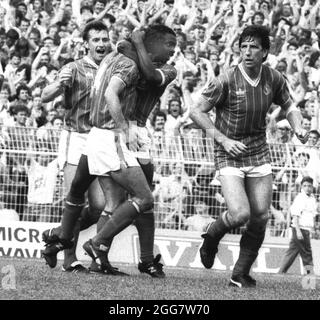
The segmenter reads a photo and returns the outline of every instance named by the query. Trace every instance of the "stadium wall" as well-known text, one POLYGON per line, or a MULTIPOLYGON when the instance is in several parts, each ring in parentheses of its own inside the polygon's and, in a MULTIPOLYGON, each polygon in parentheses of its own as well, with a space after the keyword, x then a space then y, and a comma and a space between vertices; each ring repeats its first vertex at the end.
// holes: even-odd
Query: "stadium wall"
MULTIPOLYGON (((59 225, 51 223, 0 221, 0 257, 33 258, 41 258, 41 251, 44 246, 41 237, 42 232, 47 229, 59 225)), ((199 251, 199 247, 202 242, 199 232, 158 229, 156 229, 155 248, 156 253, 161 253, 165 267, 171 267, 192 268, 199 269, 203 268, 200 260, 199 251)), ((253 272, 277 273, 284 253, 288 246, 288 238, 270 237, 266 237, 264 244, 260 250, 259 255, 252 269, 253 272)), ((117 263, 122 263, 137 264, 139 259, 139 240, 135 227, 130 226, 115 238, 110 253, 110 261, 117 263)), ((239 254, 239 235, 226 235, 221 243, 219 252, 216 260, 213 269, 224 271, 231 271, 239 254)), ((79 259, 85 261, 89 260, 89 257, 85 255, 82 246, 83 242, 95 234, 95 225, 80 234, 77 254, 79 259)), ((312 240, 312 245, 315 267, 315 273, 320 276, 320 240, 312 240)), ((289 270, 290 273, 299 274, 303 274, 302 260, 298 258, 289 270)), ((62 259, 62 253, 59 253, 58 258, 62 259)))

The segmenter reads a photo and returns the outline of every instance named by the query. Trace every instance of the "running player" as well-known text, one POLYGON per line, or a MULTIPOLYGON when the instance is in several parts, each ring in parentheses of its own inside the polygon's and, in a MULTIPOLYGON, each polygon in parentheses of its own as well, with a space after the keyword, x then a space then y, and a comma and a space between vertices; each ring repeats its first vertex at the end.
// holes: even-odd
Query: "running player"
POLYGON ((286 116, 294 132, 301 142, 306 143, 308 134, 301 126, 302 117, 299 111, 295 106, 290 96, 285 79, 279 72, 263 64, 267 57, 270 46, 269 33, 266 27, 253 25, 245 28, 240 36, 239 45, 242 59, 240 64, 228 70, 213 81, 204 91, 198 102, 191 112, 191 117, 215 142, 215 162, 218 170, 224 196, 228 209, 226 213, 208 226, 206 233, 202 236, 204 240, 200 250, 201 261, 206 268, 212 268, 219 242, 228 231, 246 224, 246 229, 241 238, 239 257, 234 267, 232 276, 229 285, 239 287, 251 287, 256 285, 256 281, 249 275, 250 269, 256 258, 264 239, 272 193, 272 179, 269 150, 266 141, 266 115, 272 103, 280 105, 286 116), (215 124, 211 121, 208 112, 214 108, 216 109, 216 117, 215 124))

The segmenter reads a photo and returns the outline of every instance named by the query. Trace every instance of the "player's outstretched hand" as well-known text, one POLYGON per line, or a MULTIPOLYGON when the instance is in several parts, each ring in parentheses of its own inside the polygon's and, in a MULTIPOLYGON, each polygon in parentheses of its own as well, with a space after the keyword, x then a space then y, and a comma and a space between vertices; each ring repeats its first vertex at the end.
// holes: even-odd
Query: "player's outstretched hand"
POLYGON ((247 146, 242 143, 239 141, 234 140, 230 139, 226 139, 222 144, 227 153, 234 157, 237 157, 241 155, 247 151, 247 146))

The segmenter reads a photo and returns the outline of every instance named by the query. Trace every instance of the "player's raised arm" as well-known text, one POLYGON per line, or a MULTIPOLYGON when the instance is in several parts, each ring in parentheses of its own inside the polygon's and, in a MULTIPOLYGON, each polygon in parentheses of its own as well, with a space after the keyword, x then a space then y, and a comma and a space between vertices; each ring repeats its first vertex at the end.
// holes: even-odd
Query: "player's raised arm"
POLYGON ((139 65, 142 72, 147 81, 150 81, 155 84, 160 85, 162 82, 162 76, 160 72, 155 68, 149 55, 146 50, 145 46, 143 42, 144 36, 144 31, 140 30, 136 30, 132 32, 131 40, 132 39, 133 44, 136 49, 139 62, 139 65))
POLYGON ((64 68, 63 68, 60 72, 57 80, 51 84, 44 88, 41 98, 43 103, 45 103, 49 102, 53 100, 60 95, 64 93, 64 90, 67 85, 71 86, 72 76, 72 69, 68 67, 64 68))
MULTIPOLYGON (((169 60, 170 56, 174 55, 176 44, 176 38, 174 32, 169 28, 165 26, 161 26, 163 29, 164 35, 161 35, 164 45, 159 45, 157 52, 157 59, 154 55, 151 57, 144 43, 145 37, 159 37, 159 33, 145 35, 145 32, 141 30, 137 30, 133 31, 131 38, 137 53, 139 66, 142 73, 145 79, 149 82, 156 85, 160 86, 165 85, 172 81, 176 77, 176 72, 172 73, 166 74, 161 70, 156 68, 152 62, 152 58, 153 56, 153 60, 160 61, 164 64, 169 60)), ((154 43, 149 41, 147 42, 154 46, 154 43)))

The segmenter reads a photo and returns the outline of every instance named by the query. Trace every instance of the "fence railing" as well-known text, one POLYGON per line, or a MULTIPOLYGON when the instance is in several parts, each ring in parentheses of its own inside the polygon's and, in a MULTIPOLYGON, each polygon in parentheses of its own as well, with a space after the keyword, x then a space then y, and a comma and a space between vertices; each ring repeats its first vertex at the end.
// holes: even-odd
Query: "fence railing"
MULTIPOLYGON (((166 136, 161 132, 156 132, 153 138, 152 155, 155 166, 154 187, 156 227, 163 228, 193 230, 203 230, 207 224, 217 218, 221 213, 227 209, 214 165, 213 152, 214 147, 212 140, 202 136, 201 132, 190 130, 187 135, 170 137, 166 136)), ((42 127, 38 129, 28 128, 7 127, 2 129, 0 141, 0 217, 15 212, 21 221, 60 222, 64 201, 63 178, 63 172, 58 168, 57 161, 58 144, 60 131, 50 128, 42 127)), ((320 167, 319 149, 303 146, 272 143, 270 147, 274 180, 272 202, 269 212, 270 216, 268 227, 270 235, 277 236, 286 236, 291 220, 289 208, 294 198, 299 191, 299 185, 303 175, 309 175, 313 177, 315 182, 315 196, 319 197, 320 167)), ((314 237, 318 237, 318 232, 314 232, 314 237)), ((242 230, 233 230, 236 234, 242 230)))

